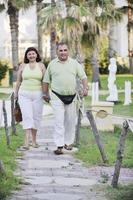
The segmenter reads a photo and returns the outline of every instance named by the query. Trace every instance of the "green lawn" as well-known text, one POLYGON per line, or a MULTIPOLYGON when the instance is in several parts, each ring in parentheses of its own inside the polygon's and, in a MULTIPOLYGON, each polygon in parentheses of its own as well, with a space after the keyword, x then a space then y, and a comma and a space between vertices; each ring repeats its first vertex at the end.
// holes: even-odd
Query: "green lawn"
MULTIPOLYGON (((125 82, 126 81, 131 81, 132 87, 133 89, 133 75, 129 74, 123 74, 121 75, 117 75, 116 78, 116 84, 118 89, 124 89, 125 85, 124 86, 125 82)), ((108 75, 100 75, 101 85, 102 88, 100 89, 107 90, 108 89, 107 84, 108 84, 108 80, 106 79, 108 79, 108 75)))
MULTIPOLYGON (((76 155, 76 157, 84 161, 88 166, 93 165, 100 165, 102 164, 101 157, 99 153, 99 151, 95 142, 93 134, 90 128, 81 128, 81 133, 80 142, 81 142, 80 146, 79 151, 76 155)), ((103 143, 104 141, 106 151, 109 158, 109 165, 114 165, 114 164, 116 157, 116 150, 119 138, 120 133, 120 129, 116 127, 114 133, 106 132, 99 133, 102 139, 103 143)), ((114 115, 123 116, 129 116, 133 117, 133 103, 127 106, 125 106, 123 105, 124 101, 124 94, 122 93, 119 94, 120 101, 119 103, 114 105, 113 111, 114 115)), ((128 167, 133 167, 133 161, 132 157, 133 147, 132 143, 133 139, 133 134, 129 133, 127 137, 126 142, 125 157, 123 161, 123 166, 128 167)), ((85 98, 85 108, 86 110, 92 108, 90 107, 91 103, 91 97, 89 96, 85 98)), ((101 101, 105 101, 107 96, 108 95, 103 95, 99 97, 101 101)))
POLYGON ((5 175, 0 174, 0 200, 4 200, 10 193, 13 190, 17 189, 19 185, 20 179, 13 175, 13 173, 17 166, 15 160, 19 155, 16 150, 17 150, 18 146, 19 148, 23 143, 23 137, 22 130, 20 126, 17 126, 17 131, 18 135, 16 136, 10 136, 11 142, 10 148, 6 146, 5 132, 3 128, 0 128, 0 160, 2 160, 3 161, 6 173, 5 175))
MULTIPOLYGON (((80 143, 79 150, 75 155, 78 159, 82 160, 87 166, 98 165, 103 165, 103 164, 99 150, 97 146, 92 132, 90 128, 89 127, 87 128, 81 128, 80 133, 80 143)), ((105 151, 109 160, 109 165, 114 165, 114 164, 116 160, 116 152, 117 146, 119 139, 121 129, 115 127, 114 133, 110 132, 100 132, 100 136, 105 148, 105 151)), ((125 152, 123 162, 123 166, 126 167, 133 167, 133 147, 132 143, 133 139, 133 134, 130 132, 129 132, 126 139, 125 152)))
POLYGON ((0 99, 3 99, 1 100, 6 99, 10 96, 10 94, 0 93, 0 99))
POLYGON ((106 192, 105 191, 107 198, 107 199, 112 200, 132 200, 133 198, 133 184, 128 184, 130 185, 118 186, 120 187, 115 189, 111 187, 107 187, 106 192))
MULTIPOLYGON (((118 104, 115 104, 114 107, 113 111, 115 112, 112 112, 116 115, 129 116, 133 117, 133 99, 132 102, 130 105, 124 105, 124 93, 119 93, 118 96, 119 100, 118 104)), ((100 95, 100 100, 103 101, 105 101, 107 96, 108 95, 102 95, 101 97, 100 95)))
MULTIPOLYGON (((132 103, 129 105, 123 105, 124 103, 124 93, 119 93, 119 100, 118 104, 114 104, 113 113, 113 114, 123 116, 127 116, 131 117, 129 116, 133 117, 133 100, 132 98, 132 103)), ((89 96, 85 97, 84 101, 86 111, 88 109, 90 109, 91 103, 91 98, 92 97, 89 96)), ((106 101, 106 99, 107 95, 100 95, 99 97, 100 101, 106 101)))

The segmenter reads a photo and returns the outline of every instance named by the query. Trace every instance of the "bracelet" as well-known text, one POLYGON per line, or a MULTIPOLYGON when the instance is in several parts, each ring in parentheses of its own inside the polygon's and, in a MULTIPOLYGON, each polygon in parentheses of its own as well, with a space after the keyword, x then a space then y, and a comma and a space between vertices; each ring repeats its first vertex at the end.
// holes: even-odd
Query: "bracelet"
POLYGON ((46 97, 47 97, 49 96, 45 93, 41 96, 46 97))

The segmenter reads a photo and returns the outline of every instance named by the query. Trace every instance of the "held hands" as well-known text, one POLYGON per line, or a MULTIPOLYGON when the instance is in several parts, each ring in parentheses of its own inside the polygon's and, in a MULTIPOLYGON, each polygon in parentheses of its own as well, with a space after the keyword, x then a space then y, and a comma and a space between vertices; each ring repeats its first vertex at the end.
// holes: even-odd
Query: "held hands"
POLYGON ((18 99, 18 94, 16 93, 14 93, 14 100, 18 99))
POLYGON ((48 93, 43 93, 43 98, 48 104, 50 100, 50 97, 48 93))

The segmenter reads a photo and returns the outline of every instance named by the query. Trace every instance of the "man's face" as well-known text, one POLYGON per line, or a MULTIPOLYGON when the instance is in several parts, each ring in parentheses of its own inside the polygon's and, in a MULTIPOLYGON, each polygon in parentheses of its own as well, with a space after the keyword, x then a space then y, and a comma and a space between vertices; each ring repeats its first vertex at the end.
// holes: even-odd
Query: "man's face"
POLYGON ((57 48, 57 53, 59 60, 64 61, 66 61, 68 58, 68 49, 67 45, 63 44, 65 45, 59 45, 58 50, 57 48))

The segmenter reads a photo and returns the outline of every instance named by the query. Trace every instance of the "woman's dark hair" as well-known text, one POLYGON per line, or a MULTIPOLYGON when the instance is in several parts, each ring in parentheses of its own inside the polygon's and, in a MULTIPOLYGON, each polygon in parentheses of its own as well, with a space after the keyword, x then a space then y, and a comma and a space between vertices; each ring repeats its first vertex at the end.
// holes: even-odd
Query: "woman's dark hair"
POLYGON ((37 55, 36 62, 40 62, 41 60, 41 58, 36 48, 33 47, 29 47, 26 51, 24 57, 24 63, 29 63, 29 59, 27 57, 28 52, 30 51, 34 51, 37 55))

